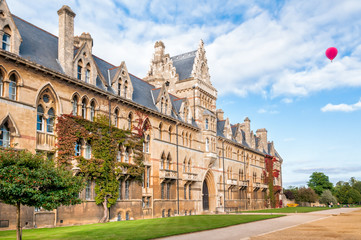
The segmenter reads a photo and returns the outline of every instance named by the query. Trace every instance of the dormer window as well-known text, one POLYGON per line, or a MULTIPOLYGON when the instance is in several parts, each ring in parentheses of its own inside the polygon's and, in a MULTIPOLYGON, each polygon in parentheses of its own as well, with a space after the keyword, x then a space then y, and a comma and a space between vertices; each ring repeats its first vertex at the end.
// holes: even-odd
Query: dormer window
POLYGON ((121 96, 121 81, 120 83, 121 79, 119 79, 118 86, 118 96, 121 96))
POLYGON ((11 39, 11 30, 9 26, 6 26, 3 30, 4 32, 2 40, 2 49, 8 51, 10 51, 11 39))
POLYGON ((124 98, 128 97, 127 96, 128 83, 129 82, 125 81, 124 88, 124 98))
POLYGON ((90 68, 90 64, 88 63, 86 68, 85 75, 85 81, 86 83, 90 83, 90 76, 91 72, 90 68))
POLYGON ((79 60, 77 68, 77 79, 81 80, 82 78, 82 72, 83 64, 81 60, 79 60))
POLYGON ((167 114, 168 104, 168 100, 165 101, 165 106, 164 113, 167 114))

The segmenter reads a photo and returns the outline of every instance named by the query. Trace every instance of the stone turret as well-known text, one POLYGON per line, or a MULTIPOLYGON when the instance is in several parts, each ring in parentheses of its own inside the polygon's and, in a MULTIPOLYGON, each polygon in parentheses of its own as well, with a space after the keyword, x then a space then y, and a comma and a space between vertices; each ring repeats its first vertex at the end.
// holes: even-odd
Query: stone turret
POLYGON ((267 134, 267 130, 264 128, 260 129, 259 129, 256 131, 256 135, 259 140, 258 143, 258 150, 263 151, 269 152, 268 151, 268 147, 267 134))
POLYGON ((68 75, 73 75, 73 67, 74 45, 74 19, 76 15, 69 6, 64 5, 61 9, 57 11, 59 18, 59 27, 58 50, 58 60, 64 71, 68 75))
POLYGON ((93 40, 90 34, 88 33, 83 32, 80 36, 76 36, 74 39, 74 43, 75 47, 81 48, 80 47, 85 43, 86 43, 90 51, 90 53, 92 53, 93 41, 93 40))
POLYGON ((216 115, 219 121, 220 120, 224 120, 224 111, 221 109, 217 109, 216 111, 216 115))

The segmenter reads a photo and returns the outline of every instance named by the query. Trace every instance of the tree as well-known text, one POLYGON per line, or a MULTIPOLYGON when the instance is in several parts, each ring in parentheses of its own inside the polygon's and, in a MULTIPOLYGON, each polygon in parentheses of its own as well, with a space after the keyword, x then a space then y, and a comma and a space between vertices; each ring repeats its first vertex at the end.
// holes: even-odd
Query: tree
POLYGON ((337 200, 335 196, 333 196, 331 191, 327 189, 326 191, 325 189, 321 195, 320 200, 319 198, 320 203, 326 204, 327 205, 332 202, 335 206, 337 204, 337 200))
POLYGON ((333 188, 333 184, 329 181, 329 177, 324 174, 325 173, 319 172, 313 172, 311 176, 310 175, 310 179, 307 184, 308 184, 308 187, 312 188, 319 196, 321 195, 323 191, 327 189, 332 190, 333 188))
POLYGON ((71 172, 59 167, 56 167, 53 161, 46 159, 43 155, 37 154, 33 154, 27 151, 21 150, 8 149, 0 149, 0 198, 4 203, 16 206, 17 210, 17 239, 20 240, 22 238, 20 222, 20 206, 23 205, 34 207, 41 207, 47 210, 51 210, 55 209, 61 205, 72 205, 82 203, 78 196, 79 192, 83 189, 83 180, 79 177, 73 176, 71 172))
POLYGON ((316 202, 318 198, 318 196, 313 189, 310 188, 300 187, 297 194, 296 199, 297 202, 307 202, 309 203, 316 202))
POLYGON ((361 200, 361 194, 356 190, 352 188, 348 190, 347 195, 347 203, 350 204, 359 203, 361 200))
POLYGON ((294 195, 293 191, 292 191, 288 189, 286 190, 284 190, 284 195, 285 195, 287 199, 291 200, 295 199, 295 195, 294 195))

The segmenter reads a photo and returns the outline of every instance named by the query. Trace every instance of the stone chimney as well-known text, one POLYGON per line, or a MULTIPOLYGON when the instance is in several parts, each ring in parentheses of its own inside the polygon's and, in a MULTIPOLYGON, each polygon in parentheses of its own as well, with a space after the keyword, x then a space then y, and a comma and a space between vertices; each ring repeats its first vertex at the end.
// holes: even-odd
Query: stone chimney
POLYGON ((64 5, 61 9, 57 11, 59 18, 59 27, 58 50, 58 59, 63 69, 65 74, 72 76, 73 74, 73 67, 74 45, 74 18, 76 14, 73 12, 69 6, 64 5))
POLYGON ((79 48, 85 43, 87 43, 88 48, 89 46, 90 53, 92 53, 93 41, 93 40, 90 34, 88 33, 83 32, 81 35, 82 36, 76 36, 74 39, 74 43, 75 47, 79 48))
POLYGON ((244 127, 245 137, 246 143, 250 145, 251 147, 251 135, 250 124, 250 120, 247 116, 244 120, 244 127))
POLYGON ((156 63, 158 62, 162 62, 163 60, 164 53, 165 47, 164 43, 161 41, 157 41, 155 44, 154 48, 155 48, 154 58, 154 62, 156 63))
POLYGON ((259 128, 256 132, 256 135, 259 140, 259 150, 266 150, 264 151, 268 152, 268 148, 267 143, 268 143, 267 138, 267 130, 264 128, 260 129, 259 128))
POLYGON ((216 112, 216 116, 218 119, 219 120, 224 120, 224 111, 221 109, 217 109, 216 112))

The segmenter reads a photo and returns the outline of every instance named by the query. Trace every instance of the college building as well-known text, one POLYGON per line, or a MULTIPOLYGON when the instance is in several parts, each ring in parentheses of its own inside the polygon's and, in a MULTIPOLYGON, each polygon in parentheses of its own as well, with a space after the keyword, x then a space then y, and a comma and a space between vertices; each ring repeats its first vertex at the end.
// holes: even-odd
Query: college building
MULTIPOLYGON (((145 116, 149 126, 144 134, 144 167, 143 182, 128 180, 119 182, 119 199, 109 210, 111 221, 226 212, 259 209, 269 207, 269 201, 265 199, 269 191, 269 185, 265 183, 265 157, 271 157, 276 160, 274 167, 281 174, 273 179, 277 202, 282 191, 282 159, 275 149, 273 142, 267 139, 267 130, 263 128, 252 132, 249 118, 245 118, 242 122, 233 124, 216 105, 217 91, 211 83, 204 44, 201 40, 196 50, 174 56, 167 55, 163 41, 156 41, 148 73, 142 78, 132 75, 128 70, 125 62, 112 64, 92 54, 93 40, 89 32, 74 37, 74 19, 76 15, 67 5, 57 11, 59 18, 59 35, 55 36, 12 14, 5 0, 0 3, 0 36, 1 41, 0 61, 0 147, 11 147, 44 153, 50 158, 57 158, 56 146, 57 138, 55 128, 57 117, 63 114, 72 114, 93 121, 96 116, 105 115, 110 117, 112 125, 118 128, 136 131, 133 127, 139 116, 145 116)), ((46 211, 29 207, 22 207, 21 225, 28 228, 93 223, 99 222, 103 215, 103 206, 95 203, 95 182, 89 181, 81 196, 83 202, 78 205, 59 208, 53 211, 46 211)), ((0 229, 15 228, 16 216, 15 208, 0 202, 0 229)), ((116 161, 132 163, 133 151, 120 145, 116 161)), ((76 155, 91 158, 91 147, 85 142, 79 142, 74 146, 76 155)), ((75 161, 72 168, 76 174, 77 169, 75 161)))

